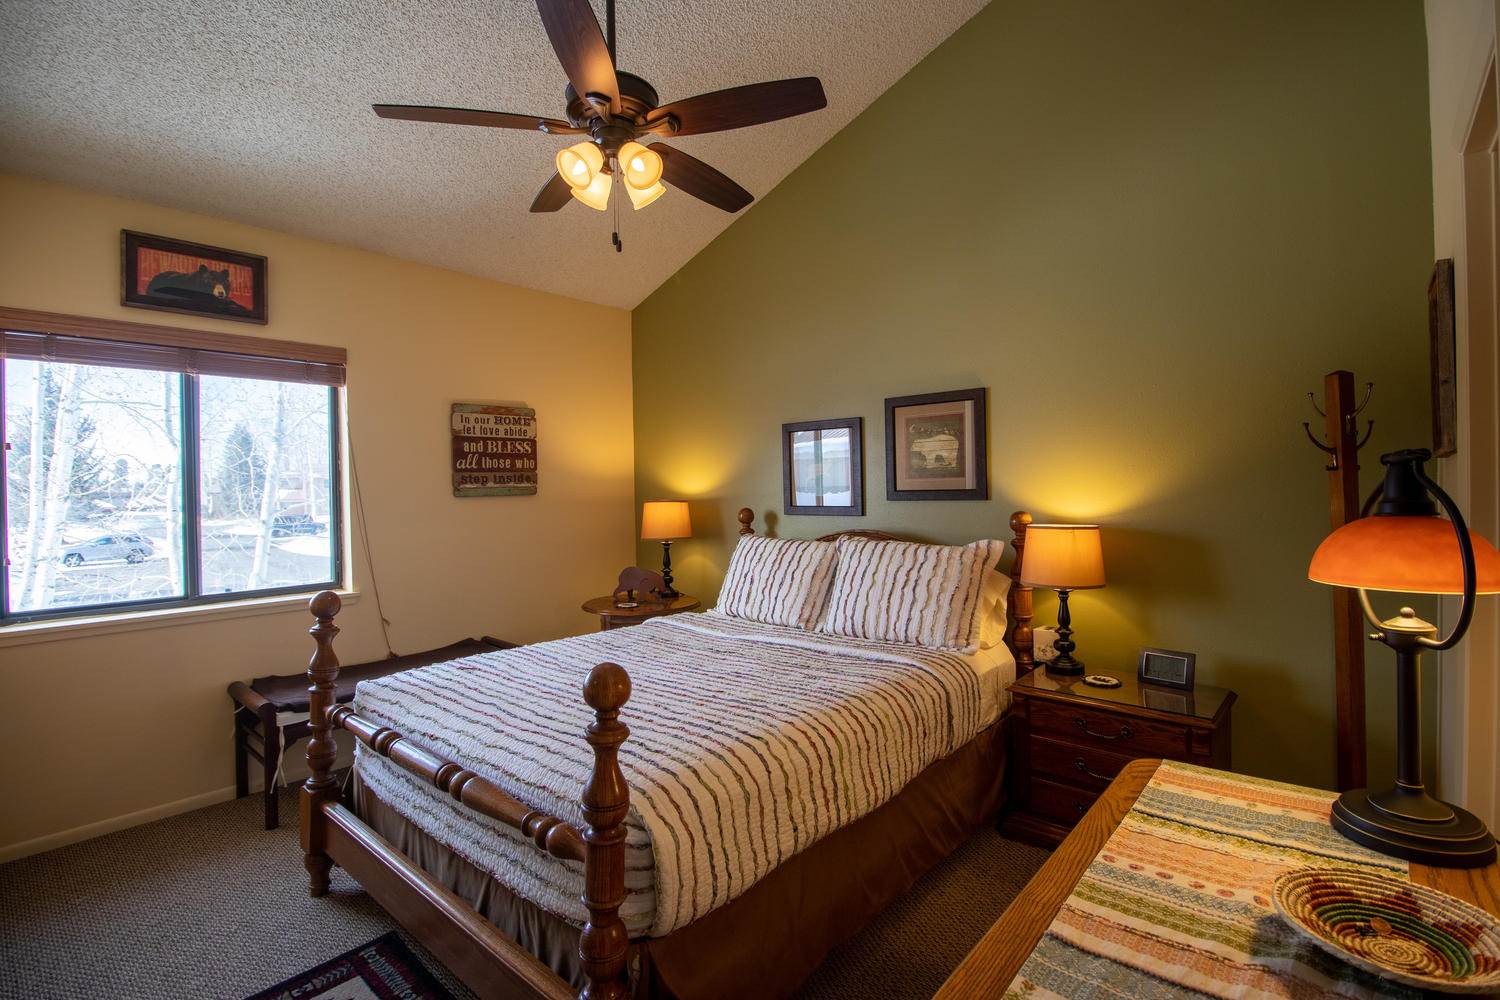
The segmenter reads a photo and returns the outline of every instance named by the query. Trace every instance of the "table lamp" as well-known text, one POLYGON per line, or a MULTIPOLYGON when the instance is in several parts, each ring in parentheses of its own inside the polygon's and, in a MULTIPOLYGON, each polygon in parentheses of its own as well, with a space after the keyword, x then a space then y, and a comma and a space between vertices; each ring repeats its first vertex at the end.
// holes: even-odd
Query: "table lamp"
POLYGON ((1428 449, 1416 449, 1383 454, 1384 482, 1366 501, 1361 517, 1335 530, 1318 546, 1307 572, 1312 581, 1357 589, 1364 613, 1376 630, 1369 637, 1392 648, 1396 655, 1396 784, 1386 791, 1346 790, 1332 806, 1331 825, 1349 839, 1383 853, 1438 866, 1479 867, 1496 858, 1495 842, 1483 822, 1469 812, 1429 796, 1423 784, 1420 727, 1420 652, 1454 648, 1470 626, 1476 594, 1500 593, 1500 554, 1490 542, 1469 531, 1454 501, 1425 473, 1424 462, 1432 457, 1428 449), (1461 608, 1451 634, 1439 641, 1436 626, 1421 620, 1409 606, 1385 621, 1378 618, 1366 593, 1370 590, 1462 596, 1461 608), (1448 517, 1439 518, 1434 498, 1448 517))
POLYGON ((643 503, 641 535, 642 540, 661 540, 663 549, 662 574, 665 585, 660 596, 669 601, 681 596, 672 586, 673 580, 671 572, 670 547, 672 540, 691 537, 692 533, 688 505, 682 501, 653 501, 643 503))
POLYGON ((1072 590, 1102 588, 1105 584, 1099 525, 1034 524, 1027 526, 1020 582, 1027 586, 1055 589, 1059 597, 1057 639, 1055 645, 1057 656, 1044 664, 1050 675, 1081 675, 1084 671, 1084 664, 1072 656, 1077 645, 1072 641, 1071 619, 1067 598, 1072 590))

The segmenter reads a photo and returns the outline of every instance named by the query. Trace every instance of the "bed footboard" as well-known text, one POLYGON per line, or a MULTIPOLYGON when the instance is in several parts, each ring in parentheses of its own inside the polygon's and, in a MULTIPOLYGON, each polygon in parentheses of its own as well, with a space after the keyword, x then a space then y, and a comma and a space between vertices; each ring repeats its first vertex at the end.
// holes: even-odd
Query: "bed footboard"
POLYGON ((586 982, 580 997, 589 1000, 623 1000, 629 937, 618 912, 624 900, 624 823, 629 807, 629 791, 618 762, 618 750, 630 732, 618 715, 630 695, 630 680, 624 668, 608 661, 592 668, 582 689, 595 718, 585 734, 595 757, 581 794, 584 829, 522 803, 460 763, 442 758, 391 729, 359 717, 350 705, 334 705, 339 662, 331 644, 340 630, 333 622, 342 605, 336 593, 324 591, 310 601, 316 650, 308 666, 311 737, 306 751, 310 775, 301 789, 301 837, 313 897, 327 893, 331 866, 338 862, 480 995, 555 997, 571 993, 564 983, 519 946, 495 933, 484 935, 472 910, 458 915, 452 899, 412 862, 338 804, 339 782, 331 771, 336 758, 335 728, 347 729, 366 746, 471 808, 520 831, 551 856, 583 863, 585 876, 583 902, 590 915, 580 936, 579 951, 586 982))

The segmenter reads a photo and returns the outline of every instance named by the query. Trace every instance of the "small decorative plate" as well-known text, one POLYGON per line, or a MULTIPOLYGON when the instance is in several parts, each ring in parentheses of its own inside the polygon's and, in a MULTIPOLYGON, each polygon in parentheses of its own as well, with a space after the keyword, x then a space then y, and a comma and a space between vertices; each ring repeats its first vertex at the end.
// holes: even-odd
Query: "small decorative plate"
POLYGON ((1119 679, 1111 676, 1099 674, 1091 674, 1082 678, 1084 684, 1102 688, 1116 688, 1121 687, 1122 683, 1119 679))
POLYGON ((1393 877, 1347 868, 1302 868, 1283 873, 1274 881, 1272 893, 1276 909, 1293 928, 1333 955, 1361 969, 1415 987, 1454 993, 1485 993, 1500 990, 1500 921, 1473 905, 1433 889, 1393 877))

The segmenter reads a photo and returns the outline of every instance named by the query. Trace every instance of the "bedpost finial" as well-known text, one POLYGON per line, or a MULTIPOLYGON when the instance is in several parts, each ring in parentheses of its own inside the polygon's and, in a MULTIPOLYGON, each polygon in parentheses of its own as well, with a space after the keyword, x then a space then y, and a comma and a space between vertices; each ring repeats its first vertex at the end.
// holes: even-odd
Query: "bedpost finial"
POLYGON ((330 590, 318 592, 309 602, 309 610, 313 616, 321 620, 333 619, 340 611, 342 602, 338 594, 330 590))
POLYGON ((1033 521, 1032 515, 1026 511, 1016 511, 1011 516, 1009 524, 1014 534, 1022 534, 1033 521))
POLYGON ((737 516, 740 525, 739 534, 742 536, 754 534, 753 524, 755 515, 753 510, 747 506, 739 510, 737 516))
POLYGON ((602 662, 591 669, 584 686, 583 692, 586 703, 597 712, 617 712, 629 699, 631 692, 631 681, 625 669, 613 662, 602 662))

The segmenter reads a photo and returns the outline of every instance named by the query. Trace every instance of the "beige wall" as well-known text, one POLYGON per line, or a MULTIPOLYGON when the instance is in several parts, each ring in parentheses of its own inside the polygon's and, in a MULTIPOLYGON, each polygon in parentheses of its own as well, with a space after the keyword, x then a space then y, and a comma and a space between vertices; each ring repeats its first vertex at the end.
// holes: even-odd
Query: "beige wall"
MULTIPOLYGON (((1472 336, 1469 300, 1483 289, 1471 287, 1471 269, 1494 265, 1468 259, 1464 220, 1472 215, 1477 225, 1495 225, 1495 214, 1465 204, 1464 155, 1488 69, 1495 57, 1500 0, 1428 0, 1425 8, 1428 48, 1435 258, 1454 258, 1459 421, 1457 455, 1442 462, 1442 479, 1468 516, 1471 528, 1494 540, 1500 536, 1500 510, 1496 501, 1496 414, 1500 409, 1500 380, 1493 369, 1496 344, 1477 351, 1472 336), (1486 378, 1481 359, 1487 354, 1491 369, 1486 378)), ((1469 635, 1453 652, 1442 654, 1440 785, 1443 795, 1473 810, 1493 826, 1500 822, 1500 689, 1500 611, 1494 598, 1482 599, 1469 635)), ((1445 606, 1446 618, 1451 623, 1457 604, 1445 606)))
MULTIPOLYGON (((413 651, 483 632, 526 642, 592 628, 577 604, 602 589, 632 557, 630 314, 337 246, 17 177, 0 175, 0 305, 341 345, 349 350, 348 427, 362 485, 380 591, 397 651, 413 651), (119 232, 123 227, 261 253, 270 258, 270 324, 264 327, 120 307, 119 232), (537 497, 453 499, 448 474, 447 407, 456 401, 523 400, 538 410, 542 467, 537 497)), ((65 831, 98 832, 144 810, 147 816, 223 797, 232 783, 228 682, 301 669, 310 651, 305 610, 0 647, 0 784, 8 807, 0 815, 0 857, 54 843, 65 831)), ((341 615, 339 647, 347 663, 384 656, 367 560, 356 545, 354 582, 362 596, 341 615)))
MULTIPOLYGON (((951 542, 1004 534, 1009 511, 1025 507, 1041 518, 1102 520, 1110 586, 1073 601, 1081 655, 1091 667, 1130 670, 1141 644, 1198 651, 1199 681, 1238 689, 1233 762, 1240 770, 1326 785, 1333 781, 1330 594, 1305 578, 1308 557, 1328 528, 1324 465, 1299 428, 1324 372, 1345 366, 1377 384, 1365 481, 1373 485, 1379 452, 1428 441, 1425 288, 1433 246, 1422 8, 1403 2, 1025 3, 995 0, 640 306, 634 314, 638 499, 689 498, 700 537, 673 546, 681 589, 713 599, 734 537, 735 509, 750 504, 781 534, 801 537, 860 524, 951 542), (883 397, 978 385, 990 388, 991 502, 887 503, 885 498, 883 397), (779 516, 781 422, 863 415, 868 516, 860 521, 779 516)), ((1373 653, 1370 666, 1375 773, 1389 773, 1390 663, 1373 653)), ((1039 622, 1054 612, 1051 596, 1039 601, 1039 622)))

